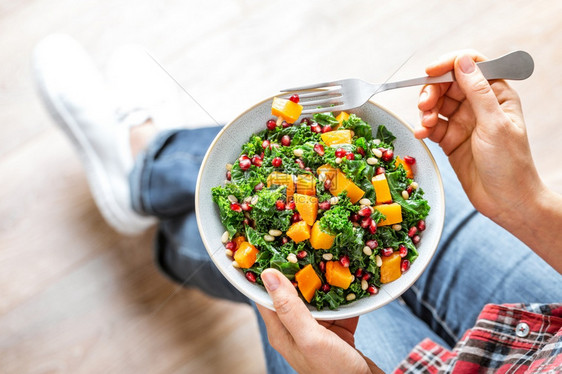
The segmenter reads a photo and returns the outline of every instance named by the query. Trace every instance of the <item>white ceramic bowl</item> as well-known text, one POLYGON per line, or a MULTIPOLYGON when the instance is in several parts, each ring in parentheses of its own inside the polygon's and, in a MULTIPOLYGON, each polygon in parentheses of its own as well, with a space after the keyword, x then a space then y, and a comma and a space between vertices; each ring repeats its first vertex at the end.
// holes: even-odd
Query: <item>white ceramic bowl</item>
MULTIPOLYGON (((362 106, 351 111, 368 123, 376 130, 378 125, 384 124, 398 139, 394 142, 396 155, 410 155, 416 157, 415 172, 415 179, 423 189, 431 209, 426 221, 427 229, 423 232, 422 239, 418 248, 419 256, 408 271, 397 280, 391 283, 383 285, 377 295, 362 299, 334 310, 327 309, 320 311, 309 305, 312 315, 318 320, 330 320, 348 318, 367 313, 388 303, 401 295, 416 281, 431 260, 441 236, 444 220, 445 207, 443 186, 440 174, 434 159, 426 145, 421 141, 414 138, 412 128, 394 114, 372 102, 368 102, 362 106)), ((225 255, 225 249, 221 241, 221 236, 225 230, 220 221, 218 209, 212 200, 211 188, 223 184, 225 180, 225 164, 234 162, 241 152, 241 147, 251 135, 264 129, 266 121, 271 118, 272 97, 248 109, 224 127, 214 140, 206 154, 201 166, 196 187, 196 211, 198 227, 203 241, 210 256, 223 275, 241 292, 255 302, 273 310, 272 301, 263 287, 249 282, 241 270, 233 267, 231 259, 225 255)))

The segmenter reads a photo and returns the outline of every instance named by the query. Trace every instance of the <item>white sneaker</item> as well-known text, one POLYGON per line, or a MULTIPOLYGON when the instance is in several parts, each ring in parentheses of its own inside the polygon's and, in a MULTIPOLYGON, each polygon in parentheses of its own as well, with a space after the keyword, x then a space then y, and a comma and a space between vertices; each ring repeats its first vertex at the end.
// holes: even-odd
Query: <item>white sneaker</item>
POLYGON ((130 189, 128 177, 133 165, 129 142, 129 128, 127 124, 116 119, 115 112, 116 106, 112 100, 101 75, 83 48, 71 38, 65 35, 50 35, 36 46, 33 56, 33 66, 35 78, 39 91, 50 113, 74 144, 85 168, 89 185, 97 205, 105 220, 117 231, 124 234, 132 235, 140 233, 156 222, 156 218, 141 216, 132 209, 130 189))

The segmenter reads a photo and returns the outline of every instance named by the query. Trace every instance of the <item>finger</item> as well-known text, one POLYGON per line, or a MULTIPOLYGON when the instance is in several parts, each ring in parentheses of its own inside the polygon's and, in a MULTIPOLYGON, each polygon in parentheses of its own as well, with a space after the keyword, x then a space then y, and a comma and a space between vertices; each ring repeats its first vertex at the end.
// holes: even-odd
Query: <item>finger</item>
POLYGON ((428 111, 435 107, 438 101, 442 94, 446 92, 450 84, 451 83, 446 83, 442 84, 437 84, 427 85, 422 88, 418 102, 418 108, 422 111, 428 111))
POLYGON ((498 121, 490 120, 490 118, 506 118, 501 109, 497 98, 489 83, 475 64, 471 56, 465 54, 458 57, 455 61, 455 75, 460 88, 465 94, 477 119, 476 123, 484 129, 491 130, 493 134, 498 121))
POLYGON ((437 123, 432 129, 431 134, 427 137, 432 141, 437 143, 441 143, 442 140, 445 136, 447 132, 449 126, 448 122, 440 118, 439 118, 437 123))
POLYGON ((296 290, 292 284, 283 274, 276 270, 272 269, 267 269, 260 275, 268 292, 273 301, 276 314, 280 321, 294 339, 297 344, 303 343, 313 335, 310 332, 311 328, 316 328, 319 326, 304 303, 299 297, 296 290))
POLYGON ((440 97, 434 107, 430 110, 421 113, 421 122, 422 126, 427 127, 432 127, 436 125, 437 124, 438 114, 440 110, 443 103, 444 98, 440 97))
POLYGON ((257 308, 263 319, 266 326, 268 339, 271 345, 282 354, 284 350, 289 348, 294 342, 291 336, 278 317, 275 311, 270 310, 258 304, 257 308))
POLYGON ((443 115, 445 117, 451 117, 451 115, 456 112, 461 104, 461 103, 449 97, 445 96, 443 99, 443 102, 439 111, 439 114, 443 115))
POLYGON ((437 76, 442 75, 452 70, 453 70, 455 61, 458 56, 463 55, 468 55, 474 60, 478 62, 486 60, 486 57, 474 50, 463 50, 450 53, 440 57, 438 60, 431 63, 426 67, 426 73, 430 76, 437 76))

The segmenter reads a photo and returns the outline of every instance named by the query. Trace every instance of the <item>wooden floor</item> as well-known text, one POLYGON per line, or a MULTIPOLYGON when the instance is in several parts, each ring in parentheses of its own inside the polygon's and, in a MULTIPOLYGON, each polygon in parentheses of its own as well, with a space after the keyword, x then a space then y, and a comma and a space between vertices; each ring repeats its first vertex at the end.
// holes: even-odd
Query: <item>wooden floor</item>
MULTIPOLYGON (((0 0, 0 247, 0 373, 259 373, 265 370, 255 318, 250 308, 210 299, 195 290, 179 289, 155 270, 151 250, 152 231, 134 239, 117 235, 104 223, 90 195, 83 171, 69 143, 49 118, 35 94, 30 67, 30 56, 34 45, 50 32, 70 33, 89 50, 102 69, 112 51, 127 43, 142 43, 213 117, 222 122, 254 103, 288 86, 353 76, 379 82, 389 77, 405 60, 411 57, 394 78, 404 78, 423 74, 423 66, 447 51, 473 47, 493 58, 513 49, 528 50, 536 60, 536 73, 527 81, 513 83, 522 97, 531 145, 541 177, 555 190, 562 193, 561 149, 562 133, 562 1, 527 1, 495 2, 483 0, 464 2, 422 2, 411 0, 399 2, 375 2, 297 1, 267 2, 255 0, 219 1, 145 1, 119 0, 108 2, 61 0, 0 0)), ((416 88, 384 93, 376 99, 410 122, 417 122, 416 88)), ((190 110, 190 124, 212 121, 186 94, 185 104, 190 110)))

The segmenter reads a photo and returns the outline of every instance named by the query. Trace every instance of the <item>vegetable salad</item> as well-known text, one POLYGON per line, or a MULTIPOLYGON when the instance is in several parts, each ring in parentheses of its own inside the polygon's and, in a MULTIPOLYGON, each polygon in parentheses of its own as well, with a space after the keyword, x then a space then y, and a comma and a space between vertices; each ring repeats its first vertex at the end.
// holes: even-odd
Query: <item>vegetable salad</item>
POLYGON ((418 256, 417 245, 420 241, 430 207, 423 197, 423 190, 415 181, 415 158, 407 155, 401 157, 394 154, 395 136, 382 124, 373 132, 370 125, 356 115, 345 113, 320 113, 294 124, 302 109, 297 95, 289 100, 274 98, 272 114, 279 118, 268 120, 262 131, 253 135, 242 147, 239 158, 227 166, 225 185, 212 188, 213 201, 217 204, 222 222, 226 230, 222 238, 227 256, 233 257, 233 266, 240 268, 250 282, 263 284, 259 275, 267 268, 275 268, 289 278, 306 301, 319 309, 335 307, 377 294, 381 285, 398 279, 418 256))

